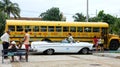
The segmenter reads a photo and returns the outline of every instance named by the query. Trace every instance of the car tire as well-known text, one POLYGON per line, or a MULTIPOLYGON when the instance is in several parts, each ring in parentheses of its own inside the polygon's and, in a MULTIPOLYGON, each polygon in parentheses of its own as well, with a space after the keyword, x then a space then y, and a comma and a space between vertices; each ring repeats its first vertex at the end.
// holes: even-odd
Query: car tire
POLYGON ((46 49, 46 54, 49 55, 50 55, 54 54, 54 50, 52 49, 48 49, 47 51, 46 49))
POLYGON ((88 48, 84 48, 79 52, 83 54, 88 54, 89 50, 88 48))

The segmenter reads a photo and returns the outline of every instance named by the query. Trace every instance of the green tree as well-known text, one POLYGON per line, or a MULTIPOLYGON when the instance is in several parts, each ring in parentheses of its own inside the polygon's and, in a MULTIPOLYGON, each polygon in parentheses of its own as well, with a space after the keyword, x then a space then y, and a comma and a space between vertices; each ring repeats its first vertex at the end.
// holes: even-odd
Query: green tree
POLYGON ((5 19, 6 21, 4 13, 2 12, 0 12, 0 37, 3 33, 5 28, 5 19))
POLYGON ((0 12, 4 12, 6 16, 6 18, 10 18, 10 14, 11 14, 15 17, 14 18, 20 17, 20 9, 18 4, 17 3, 13 3, 9 0, 3 0, 1 1, 0 2, 0 12))
POLYGON ((59 8, 54 7, 50 9, 49 9, 45 12, 41 13, 40 16, 42 19, 43 20, 56 21, 61 21, 63 17, 62 13, 60 12, 59 8))
POLYGON ((77 13, 73 16, 75 22, 76 21, 83 21, 84 22, 86 18, 82 13, 77 13))
POLYGON ((89 22, 98 22, 99 20, 99 18, 97 17, 91 17, 90 19, 89 17, 89 22))
POLYGON ((115 17, 109 14, 105 14, 103 10, 99 12, 98 15, 98 21, 100 21, 108 23, 110 27, 109 28, 109 32, 112 33, 119 34, 119 33, 120 29, 119 31, 120 26, 119 28, 120 22, 120 20, 119 20, 115 17))
POLYGON ((109 24, 114 24, 112 23, 116 22, 116 17, 113 16, 109 14, 105 14, 103 10, 99 12, 97 18, 98 16, 98 21, 107 22, 109 24))
POLYGON ((110 33, 112 33, 120 35, 120 19, 118 18, 117 18, 115 23, 114 24, 110 24, 110 33))
POLYGON ((99 21, 101 21, 101 22, 105 20, 103 20, 106 14, 105 14, 103 10, 99 11, 99 12, 97 16, 97 18, 99 18, 98 22, 99 21))

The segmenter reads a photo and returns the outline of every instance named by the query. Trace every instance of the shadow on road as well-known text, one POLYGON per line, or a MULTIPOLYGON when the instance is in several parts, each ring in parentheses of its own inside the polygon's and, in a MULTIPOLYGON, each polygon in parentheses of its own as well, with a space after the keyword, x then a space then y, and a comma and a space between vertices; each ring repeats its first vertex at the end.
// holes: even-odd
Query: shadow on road
MULTIPOLYGON (((97 51, 92 51, 92 53, 87 54, 75 53, 55 53, 52 55, 92 55, 94 53, 120 53, 120 50, 115 50, 117 51, 111 50, 107 50, 103 51, 102 52, 100 51, 99 51, 95 52, 97 51)), ((45 55, 47 54, 39 53, 31 52, 28 54, 33 55, 45 55)))
MULTIPOLYGON (((92 55, 90 54, 86 54, 74 53, 55 53, 52 55, 92 55)), ((38 53, 30 53, 30 55, 46 55, 48 54, 38 53)))

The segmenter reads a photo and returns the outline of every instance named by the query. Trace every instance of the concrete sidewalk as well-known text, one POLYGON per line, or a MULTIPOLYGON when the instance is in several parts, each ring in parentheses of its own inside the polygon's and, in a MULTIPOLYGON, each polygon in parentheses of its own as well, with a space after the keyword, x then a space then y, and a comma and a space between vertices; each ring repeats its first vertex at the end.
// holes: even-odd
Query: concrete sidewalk
POLYGON ((104 52, 100 53, 94 53, 92 54, 96 56, 107 57, 116 58, 120 59, 120 53, 111 53, 107 52, 104 52))

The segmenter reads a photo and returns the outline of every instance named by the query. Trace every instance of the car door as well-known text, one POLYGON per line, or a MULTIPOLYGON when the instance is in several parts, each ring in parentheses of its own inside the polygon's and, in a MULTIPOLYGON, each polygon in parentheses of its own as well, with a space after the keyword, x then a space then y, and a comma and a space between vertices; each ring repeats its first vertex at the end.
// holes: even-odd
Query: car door
POLYGON ((77 53, 79 49, 79 46, 75 45, 77 44, 71 43, 64 43, 63 45, 62 43, 61 50, 63 53, 65 52, 68 53, 77 53))

